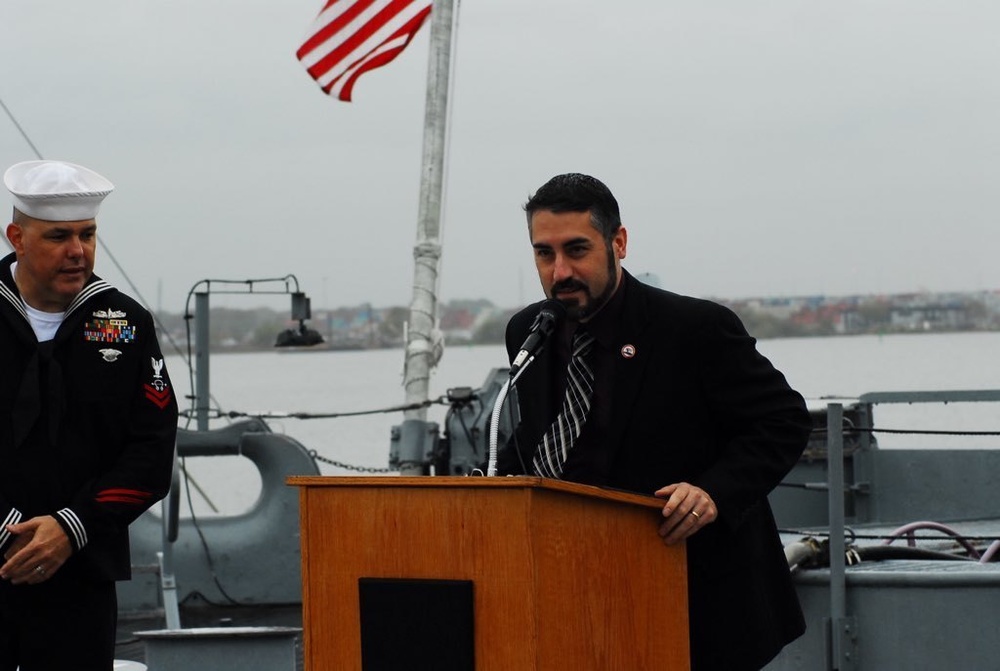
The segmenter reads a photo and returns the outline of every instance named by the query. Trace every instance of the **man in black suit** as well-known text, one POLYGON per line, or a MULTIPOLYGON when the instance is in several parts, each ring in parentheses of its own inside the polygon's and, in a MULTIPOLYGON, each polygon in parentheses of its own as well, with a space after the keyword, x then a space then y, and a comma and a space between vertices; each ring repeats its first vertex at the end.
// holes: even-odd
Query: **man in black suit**
MULTIPOLYGON (((501 474, 528 473, 656 495, 665 499, 659 533, 667 545, 687 541, 692 662, 695 671, 760 669, 805 628, 767 496, 796 462, 805 446, 812 426, 802 398, 761 353, 736 316, 721 305, 648 287, 621 268, 628 243, 616 200, 604 184, 587 175, 570 174, 553 177, 524 205, 537 269, 546 297, 562 302, 569 312, 546 346, 516 382, 520 420, 513 442, 500 457, 501 474)), ((541 305, 535 303, 515 315, 507 326, 506 345, 512 361, 531 329, 541 305)))

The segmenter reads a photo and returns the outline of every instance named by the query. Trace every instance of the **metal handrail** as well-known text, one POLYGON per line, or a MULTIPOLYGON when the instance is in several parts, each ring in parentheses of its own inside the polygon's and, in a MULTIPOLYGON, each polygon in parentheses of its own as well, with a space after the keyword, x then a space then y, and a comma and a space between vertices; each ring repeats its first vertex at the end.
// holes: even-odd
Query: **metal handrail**
POLYGON ((861 403, 874 404, 948 403, 983 402, 1000 402, 1000 389, 986 389, 984 390, 955 390, 933 391, 896 391, 870 392, 861 395, 858 399, 861 403))

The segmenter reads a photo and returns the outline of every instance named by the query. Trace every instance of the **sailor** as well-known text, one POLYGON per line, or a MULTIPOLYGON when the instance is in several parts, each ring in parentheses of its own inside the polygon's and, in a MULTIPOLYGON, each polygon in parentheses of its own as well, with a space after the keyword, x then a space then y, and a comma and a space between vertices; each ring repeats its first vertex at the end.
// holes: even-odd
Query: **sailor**
POLYGON ((8 168, 3 181, 13 197, 13 216, 5 234, 14 251, 0 262, 0 474, 0 671, 110 670, 113 664, 117 611, 115 581, 130 578, 128 525, 167 493, 171 481, 178 407, 149 312, 94 274, 98 208, 114 188, 110 181, 88 168, 60 161, 27 161, 8 168))
MULTIPOLYGON (((744 671, 760 669, 805 628, 767 496, 796 462, 805 447, 812 426, 803 399, 757 349, 735 314, 718 304, 663 291, 641 283, 622 268, 628 240, 615 197, 603 183, 589 175, 567 174, 553 177, 524 205, 536 267, 545 295, 566 305, 567 317, 546 348, 516 383, 521 418, 512 447, 501 455, 500 473, 527 473, 655 495, 664 499, 660 535, 666 544, 687 543, 692 670, 699 671, 744 671)), ((541 307, 535 303, 510 318, 505 342, 513 362, 541 307)))

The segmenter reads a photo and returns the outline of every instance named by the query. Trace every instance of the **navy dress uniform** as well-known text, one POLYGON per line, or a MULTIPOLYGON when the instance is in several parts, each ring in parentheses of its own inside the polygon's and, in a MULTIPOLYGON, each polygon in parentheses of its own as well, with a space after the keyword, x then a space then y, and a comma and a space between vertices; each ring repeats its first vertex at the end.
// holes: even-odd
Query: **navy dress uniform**
POLYGON ((14 213, 6 234, 15 251, 0 262, 0 475, 0 671, 33 671, 112 668, 117 611, 115 581, 130 578, 128 525, 167 493, 171 479, 177 423, 177 403, 149 311, 92 273, 97 216, 102 201, 115 188, 106 178, 84 167, 60 161, 29 161, 10 167, 3 180, 13 197, 14 213))

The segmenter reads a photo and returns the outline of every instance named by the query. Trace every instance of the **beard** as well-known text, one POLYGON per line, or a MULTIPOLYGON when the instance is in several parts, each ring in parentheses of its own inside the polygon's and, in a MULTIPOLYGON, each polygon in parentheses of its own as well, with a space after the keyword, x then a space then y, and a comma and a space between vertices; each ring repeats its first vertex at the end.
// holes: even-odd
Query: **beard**
POLYGON ((579 280, 569 279, 558 282, 552 285, 550 292, 553 299, 560 293, 578 291, 584 294, 587 300, 584 302, 577 298, 557 299, 566 306, 568 319, 575 322, 586 321, 606 305, 611 298, 617 286, 617 269, 612 251, 609 247, 607 253, 607 281, 596 295, 591 291, 591 287, 579 280))

